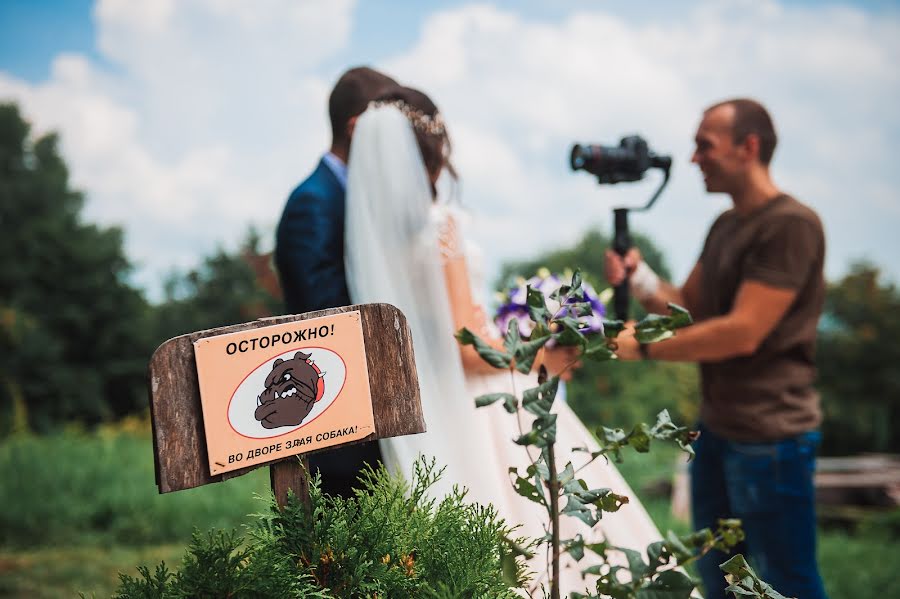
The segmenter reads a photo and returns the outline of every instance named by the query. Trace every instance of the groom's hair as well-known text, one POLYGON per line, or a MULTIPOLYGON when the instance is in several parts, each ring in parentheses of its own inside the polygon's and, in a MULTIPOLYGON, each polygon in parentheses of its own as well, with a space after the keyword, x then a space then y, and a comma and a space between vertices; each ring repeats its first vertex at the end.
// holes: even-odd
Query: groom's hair
POLYGON ((348 144, 350 140, 347 131, 347 124, 350 119, 361 114, 372 100, 398 85, 396 81, 386 75, 368 67, 355 67, 345 72, 336 83, 329 97, 329 114, 331 122, 333 142, 338 145, 348 144))

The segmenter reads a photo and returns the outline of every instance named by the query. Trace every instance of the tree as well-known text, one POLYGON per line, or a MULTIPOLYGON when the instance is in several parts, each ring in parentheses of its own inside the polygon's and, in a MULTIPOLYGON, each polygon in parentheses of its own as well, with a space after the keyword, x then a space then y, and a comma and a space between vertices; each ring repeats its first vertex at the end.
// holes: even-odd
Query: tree
POLYGON ((25 410, 30 427, 45 431, 54 424, 71 418, 91 423, 132 411, 145 403, 144 374, 148 355, 147 306, 142 294, 126 281, 132 267, 122 251, 122 230, 83 223, 80 217, 84 196, 70 187, 67 167, 57 148, 57 136, 52 134, 29 140, 29 127, 14 104, 0 104, 0 255, 4 256, 0 266, 0 350, 4 357, 0 370, 3 398, 2 412, 7 423, 14 403, 25 410))
POLYGON ((206 258, 200 266, 185 272, 173 272, 167 279, 164 286, 165 300, 155 308, 153 317, 158 343, 175 336, 199 330, 243 322, 279 313, 282 304, 268 287, 274 286, 273 274, 270 265, 271 257, 259 251, 260 236, 254 229, 250 227, 238 253, 230 253, 220 248, 211 256, 206 258))
POLYGON ((900 336, 900 292, 894 285, 882 282, 879 268, 863 261, 852 266, 849 273, 837 283, 829 285, 824 315, 820 326, 817 361, 825 420, 823 424, 824 451, 833 454, 856 453, 862 451, 900 451, 900 437, 895 424, 900 417, 900 346, 897 341, 900 336))

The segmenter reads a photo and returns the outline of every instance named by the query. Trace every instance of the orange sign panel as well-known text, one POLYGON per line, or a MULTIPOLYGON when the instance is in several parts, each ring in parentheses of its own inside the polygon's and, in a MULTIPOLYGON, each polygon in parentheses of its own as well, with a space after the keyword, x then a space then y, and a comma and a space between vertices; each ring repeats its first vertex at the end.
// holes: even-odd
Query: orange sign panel
POLYGON ((200 339, 194 343, 210 471, 213 475, 367 437, 375 430, 360 312, 354 311, 200 339))

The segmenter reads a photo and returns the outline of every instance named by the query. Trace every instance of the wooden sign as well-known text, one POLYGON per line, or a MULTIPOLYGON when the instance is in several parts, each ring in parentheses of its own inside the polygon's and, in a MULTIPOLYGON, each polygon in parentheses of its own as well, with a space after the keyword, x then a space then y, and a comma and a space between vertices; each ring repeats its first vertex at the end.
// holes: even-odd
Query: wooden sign
POLYGON ((186 489, 239 476, 259 466, 283 458, 362 441, 425 432, 411 337, 404 315, 396 308, 386 304, 367 304, 274 318, 197 332, 171 339, 156 349, 149 366, 149 386, 157 483, 160 493, 186 489))

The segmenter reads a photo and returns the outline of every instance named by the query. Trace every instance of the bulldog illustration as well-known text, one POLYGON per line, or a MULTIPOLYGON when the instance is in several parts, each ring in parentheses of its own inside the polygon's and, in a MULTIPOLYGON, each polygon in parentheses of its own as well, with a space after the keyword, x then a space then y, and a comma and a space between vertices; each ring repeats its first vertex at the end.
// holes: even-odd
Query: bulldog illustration
POLYGON ((323 374, 310 359, 311 354, 297 352, 294 357, 288 360, 276 359, 271 373, 266 377, 264 390, 258 397, 258 406, 255 411, 254 416, 265 428, 270 429, 278 427, 299 425, 311 411, 315 402, 322 398, 324 391, 324 383, 323 374))

